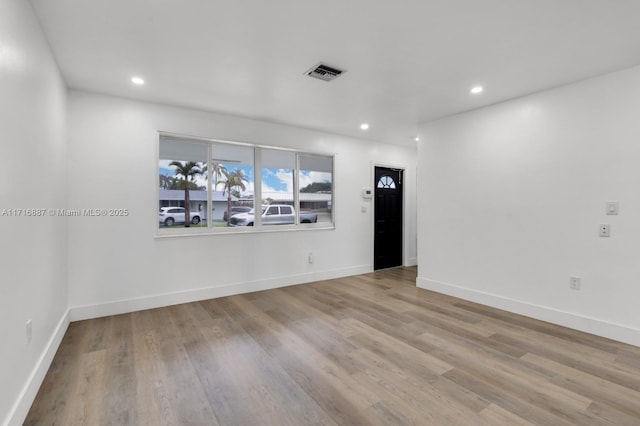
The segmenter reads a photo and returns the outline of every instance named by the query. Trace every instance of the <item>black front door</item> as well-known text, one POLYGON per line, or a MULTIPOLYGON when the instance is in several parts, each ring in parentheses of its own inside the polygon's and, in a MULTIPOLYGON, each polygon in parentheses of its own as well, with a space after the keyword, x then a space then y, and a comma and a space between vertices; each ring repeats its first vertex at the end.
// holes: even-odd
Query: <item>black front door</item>
POLYGON ((375 167, 375 201, 375 207, 374 266, 375 270, 393 267, 402 265, 403 253, 402 254, 403 210, 402 170, 382 167, 375 167))

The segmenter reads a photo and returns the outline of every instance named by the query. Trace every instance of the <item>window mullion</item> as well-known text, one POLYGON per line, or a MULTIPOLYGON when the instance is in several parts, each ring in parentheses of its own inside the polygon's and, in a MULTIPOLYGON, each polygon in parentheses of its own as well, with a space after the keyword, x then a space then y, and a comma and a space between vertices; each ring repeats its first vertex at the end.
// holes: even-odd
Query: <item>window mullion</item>
POLYGON ((262 181, 262 152, 260 148, 254 148, 254 226, 258 227, 262 227, 262 219, 261 215, 262 207, 262 187, 261 189, 262 181))
POLYGON ((207 146, 207 204, 206 208, 207 228, 211 228, 213 225, 213 211, 212 188, 211 186, 212 182, 212 172, 213 174, 212 165, 212 147, 210 143, 207 146))
POLYGON ((295 160, 295 169, 293 175, 293 188, 294 206, 296 214, 295 215, 295 225, 299 225, 300 221, 300 209, 299 184, 300 178, 299 180, 300 166, 300 154, 296 153, 295 160))

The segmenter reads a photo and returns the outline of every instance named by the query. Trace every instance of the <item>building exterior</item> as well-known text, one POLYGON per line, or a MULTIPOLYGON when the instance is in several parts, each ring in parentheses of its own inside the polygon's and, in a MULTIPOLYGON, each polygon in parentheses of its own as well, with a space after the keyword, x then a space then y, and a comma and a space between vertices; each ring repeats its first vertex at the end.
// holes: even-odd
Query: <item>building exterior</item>
MULTIPOLYGON (((184 207, 184 190, 176 190, 160 189, 159 194, 159 208, 166 207, 184 207)), ((195 211, 202 212, 201 217, 204 222, 208 217, 206 210, 207 198, 207 192, 203 190, 189 190, 190 206, 191 211, 195 211)), ((220 191, 213 191, 212 196, 213 210, 211 216, 213 220, 222 220, 224 212, 227 208, 228 200, 228 194, 224 194, 220 191)), ((238 204, 238 198, 232 195, 231 198, 232 205, 238 204)))
MULTIPOLYGON (((300 193, 300 209, 322 213, 331 211, 332 201, 332 193, 300 193)), ((184 190, 179 190, 159 189, 159 208, 166 207, 184 207, 184 190)), ((208 217, 206 210, 207 198, 207 192, 203 190, 190 190, 190 207, 192 212, 196 211, 201 212, 201 217, 204 222, 208 217)), ((228 204, 228 194, 224 194, 220 191, 213 191, 212 196, 213 210, 211 216, 213 220, 222 220, 228 204)), ((294 205, 293 194, 284 192, 263 192, 263 196, 264 204, 285 204, 294 205)), ((232 195, 231 200, 232 206, 253 204, 253 198, 238 198, 232 195)))
MULTIPOLYGON (((299 195, 300 207, 301 210, 311 210, 317 212, 330 212, 332 204, 332 193, 305 193, 301 192, 299 195)), ((262 192, 262 197, 266 204, 286 204, 293 205, 294 202, 292 193, 280 192, 262 192)))

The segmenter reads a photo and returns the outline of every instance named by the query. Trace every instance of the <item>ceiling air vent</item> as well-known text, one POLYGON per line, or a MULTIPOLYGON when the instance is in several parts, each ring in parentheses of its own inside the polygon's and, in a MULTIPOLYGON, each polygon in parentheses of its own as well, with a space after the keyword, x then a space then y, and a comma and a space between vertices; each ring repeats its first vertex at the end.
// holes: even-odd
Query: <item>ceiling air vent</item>
POLYGON ((319 63, 304 73, 311 77, 319 79, 325 81, 331 81, 341 75, 345 71, 334 68, 321 63, 319 63))

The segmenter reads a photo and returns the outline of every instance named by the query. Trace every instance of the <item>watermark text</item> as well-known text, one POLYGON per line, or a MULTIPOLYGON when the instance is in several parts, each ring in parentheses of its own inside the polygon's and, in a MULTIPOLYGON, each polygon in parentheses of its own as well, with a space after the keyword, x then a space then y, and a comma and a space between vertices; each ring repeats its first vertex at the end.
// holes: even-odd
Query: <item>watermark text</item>
POLYGON ((124 217, 129 215, 129 209, 123 208, 89 208, 75 209, 53 208, 4 208, 0 210, 0 217, 124 217))

